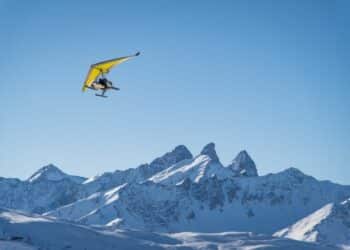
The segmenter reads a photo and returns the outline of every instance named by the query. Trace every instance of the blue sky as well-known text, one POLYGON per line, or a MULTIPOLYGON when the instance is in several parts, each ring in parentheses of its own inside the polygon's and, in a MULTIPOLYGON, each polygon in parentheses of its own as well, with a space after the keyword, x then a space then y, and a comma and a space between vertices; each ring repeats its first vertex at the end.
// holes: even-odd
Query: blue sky
POLYGON ((214 141, 221 161, 227 165, 241 149, 246 149, 255 161, 261 174, 279 171, 292 166, 316 177, 349 184, 350 110, 349 41, 349 1, 134 1, 47 1, 8 1, 0 0, 0 69, 2 73, 0 97, 0 176, 25 178, 45 164, 53 163, 70 173, 89 176, 106 171, 129 168, 147 162, 180 144, 185 144, 195 156, 207 142, 214 141), (133 53, 139 50, 143 52, 141 56, 114 69, 108 76, 121 88, 121 92, 111 93, 107 99, 97 98, 91 93, 81 93, 81 86, 90 64, 103 60, 133 53))

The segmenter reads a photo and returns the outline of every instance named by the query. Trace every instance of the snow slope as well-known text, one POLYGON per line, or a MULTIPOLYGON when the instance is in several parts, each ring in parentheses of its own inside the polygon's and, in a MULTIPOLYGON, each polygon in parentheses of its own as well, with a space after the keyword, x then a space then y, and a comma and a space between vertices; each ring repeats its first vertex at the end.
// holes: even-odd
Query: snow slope
MULTIPOLYGON (((0 210, 0 232, 1 238, 8 240, 15 237, 22 239, 23 242, 35 246, 40 247, 40 249, 58 250, 65 249, 102 249, 106 250, 119 249, 147 249, 147 244, 149 247, 152 243, 143 242, 142 237, 134 237, 121 234, 104 233, 90 228, 71 224, 39 216, 28 215, 10 210, 0 210)), ((153 248, 157 250, 161 248, 153 248)))
POLYGON ((171 234, 172 237, 181 241, 183 249, 219 249, 226 250, 224 249, 241 250, 252 250, 256 249, 263 250, 311 250, 315 249, 320 250, 325 250, 338 249, 337 247, 331 246, 327 246, 316 244, 305 244, 305 242, 296 241, 292 242, 285 241, 281 241, 281 239, 275 238, 269 236, 250 233, 240 232, 207 233, 200 233, 182 232, 184 233, 171 234))
POLYGON ((350 198, 340 203, 330 203, 321 208, 313 213, 298 221, 294 224, 273 234, 279 237, 284 237, 304 241, 313 242, 317 242, 325 244, 332 244, 345 245, 350 248, 350 198))
POLYGON ((38 248, 30 245, 19 242, 7 241, 0 240, 0 249, 7 250, 38 250, 38 248))
POLYGON ((239 250, 258 249, 280 249, 311 250, 315 249, 324 250, 332 250, 337 248, 329 246, 323 246, 316 244, 300 242, 288 239, 278 238, 250 233, 225 232, 225 233, 208 234, 192 233, 186 232, 175 234, 167 234, 151 233, 136 231, 122 231, 108 232, 83 226, 75 225, 41 216, 28 215, 23 213, 5 209, 0 209, 0 247, 6 247, 0 249, 15 250, 36 250, 40 249, 51 250, 73 249, 76 250, 110 250, 121 249, 126 250, 131 249, 135 250, 139 249, 146 250, 169 249, 235 249, 239 250))
POLYGON ((164 155, 155 159, 149 164, 143 164, 136 168, 132 168, 122 171, 118 170, 112 173, 105 173, 99 176, 92 177, 84 182, 81 188, 80 198, 86 197, 96 192, 105 191, 114 187, 127 183, 138 182, 143 181, 155 174, 175 164, 187 159, 191 159, 192 155, 190 151, 183 145, 179 145, 170 152, 165 153, 164 155))
POLYGON ((194 158, 189 160, 183 161, 168 168, 156 174, 147 180, 157 183, 160 183, 170 185, 180 184, 182 182, 187 178, 192 181, 197 183, 204 179, 209 177, 216 176, 221 179, 232 177, 233 175, 232 171, 227 168, 224 168, 221 163, 217 160, 213 160, 210 156, 202 153, 194 158))

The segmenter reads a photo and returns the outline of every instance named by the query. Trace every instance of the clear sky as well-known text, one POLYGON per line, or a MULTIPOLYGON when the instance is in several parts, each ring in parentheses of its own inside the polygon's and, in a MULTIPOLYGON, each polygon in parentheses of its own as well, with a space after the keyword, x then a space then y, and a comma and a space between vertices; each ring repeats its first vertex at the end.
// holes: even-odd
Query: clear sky
POLYGON ((68 173, 90 176, 107 171, 132 167, 148 162, 179 144, 185 144, 195 156, 206 143, 213 141, 223 165, 227 165, 241 149, 246 149, 255 161, 261 174, 280 171, 292 166, 318 178, 350 184, 350 78, 349 74, 350 42, 350 1, 180 1, 157 0, 153 1, 33 1, 0 0, 0 176, 26 178, 41 166, 52 162, 68 173), (140 49, 142 55, 115 68, 108 76, 121 88, 121 92, 110 92, 107 99, 95 97, 93 93, 81 93, 81 87, 90 64, 103 60, 134 53, 140 49))

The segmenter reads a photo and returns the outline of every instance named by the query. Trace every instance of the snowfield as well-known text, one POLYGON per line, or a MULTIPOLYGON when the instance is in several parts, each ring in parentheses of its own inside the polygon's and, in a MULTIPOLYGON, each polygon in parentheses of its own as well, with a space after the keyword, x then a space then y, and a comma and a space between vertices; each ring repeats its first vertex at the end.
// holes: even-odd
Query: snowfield
POLYGON ((0 249, 5 250, 38 250, 38 248, 33 246, 32 246, 19 242, 6 241, 0 240, 0 249))
POLYGON ((113 250, 117 249, 124 250, 131 250, 183 249, 235 249, 239 250, 258 249, 280 249, 311 250, 315 249, 324 250, 338 249, 335 247, 327 246, 323 246, 311 243, 298 242, 293 240, 249 233, 228 232, 222 233, 197 233, 185 232, 174 234, 166 234, 136 231, 125 231, 119 230, 112 232, 99 230, 83 226, 72 224, 41 216, 27 215, 21 212, 2 209, 0 212, 0 233, 1 237, 0 244, 0 249, 13 250, 37 250, 41 249, 52 250, 72 249, 77 250, 113 250))

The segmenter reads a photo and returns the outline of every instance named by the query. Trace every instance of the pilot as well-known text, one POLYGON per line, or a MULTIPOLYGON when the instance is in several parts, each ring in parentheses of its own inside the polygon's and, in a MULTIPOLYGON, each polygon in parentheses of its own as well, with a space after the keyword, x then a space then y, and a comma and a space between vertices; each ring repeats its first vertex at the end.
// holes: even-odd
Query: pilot
POLYGON ((108 88, 109 86, 108 85, 109 81, 105 78, 103 78, 105 77, 101 78, 98 80, 98 84, 101 84, 104 88, 108 88))

